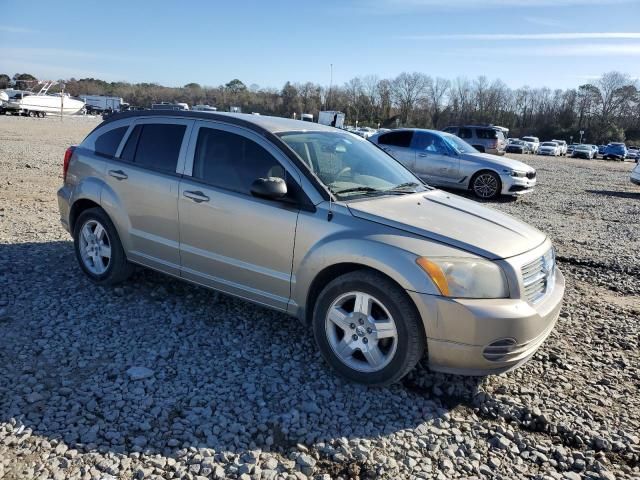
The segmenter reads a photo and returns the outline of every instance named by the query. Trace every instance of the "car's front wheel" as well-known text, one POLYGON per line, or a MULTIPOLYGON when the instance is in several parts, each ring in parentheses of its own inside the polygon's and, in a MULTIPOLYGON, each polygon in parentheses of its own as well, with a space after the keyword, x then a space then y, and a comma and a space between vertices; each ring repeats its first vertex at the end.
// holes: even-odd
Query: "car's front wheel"
POLYGON ((74 230, 74 244, 76 256, 82 270, 93 282, 103 285, 114 285, 124 281, 134 272, 134 267, 127 259, 115 227, 106 213, 100 208, 91 208, 81 213, 75 223, 74 230))
POLYGON ((315 305, 313 316, 313 327, 315 339, 324 358, 335 371, 350 380, 370 385, 387 385, 399 381, 415 366, 424 353, 426 340, 420 317, 406 292, 386 277, 376 272, 361 270, 343 275, 330 282, 321 292, 315 305))
POLYGON ((495 172, 487 171, 483 171, 475 175, 471 183, 471 188, 476 196, 483 199, 491 199, 499 195, 502 187, 501 181, 499 177, 495 172))

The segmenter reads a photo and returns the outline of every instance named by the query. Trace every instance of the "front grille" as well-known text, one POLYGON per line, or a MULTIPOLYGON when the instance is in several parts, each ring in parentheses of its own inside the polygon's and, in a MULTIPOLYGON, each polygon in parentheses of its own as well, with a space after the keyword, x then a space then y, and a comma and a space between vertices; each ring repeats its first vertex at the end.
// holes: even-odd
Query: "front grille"
POLYGON ((542 299, 553 287, 555 279, 555 253, 553 247, 542 256, 531 262, 523 266, 521 269, 524 291, 524 295, 530 303, 536 303, 542 299))
POLYGON ((528 179, 532 179, 536 178, 536 172, 534 171, 532 172, 528 172, 527 171, 526 176, 528 179))

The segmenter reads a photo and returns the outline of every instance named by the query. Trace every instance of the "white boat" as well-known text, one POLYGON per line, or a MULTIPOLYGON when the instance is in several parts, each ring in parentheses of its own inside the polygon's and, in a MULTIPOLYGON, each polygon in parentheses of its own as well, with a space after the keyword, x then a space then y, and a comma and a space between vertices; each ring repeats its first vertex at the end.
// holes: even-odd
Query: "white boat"
POLYGON ((8 92, 8 100, 4 101, 3 107, 6 111, 31 116, 43 116, 48 114, 55 115, 73 115, 78 113, 83 109, 85 105, 84 101, 73 98, 66 94, 47 94, 48 91, 56 82, 38 82, 41 87, 37 94, 32 91, 14 90, 8 92))

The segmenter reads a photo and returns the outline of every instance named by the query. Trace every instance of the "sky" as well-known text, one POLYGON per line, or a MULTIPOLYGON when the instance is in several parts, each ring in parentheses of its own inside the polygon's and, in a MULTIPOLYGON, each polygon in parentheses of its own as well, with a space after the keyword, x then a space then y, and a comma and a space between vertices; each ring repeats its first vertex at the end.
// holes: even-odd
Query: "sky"
POLYGON ((0 0, 4 14, 0 18, 0 73, 31 73, 40 79, 52 79, 95 77, 109 81, 152 82, 175 87, 194 82, 215 87, 237 77, 246 84, 280 89, 286 81, 340 85, 356 76, 374 75, 390 79, 405 71, 447 78, 483 76, 504 81, 509 86, 568 88, 592 81, 606 71, 617 70, 640 79, 640 0, 364 0, 280 1, 254 0, 213 1, 71 0, 58 3, 17 0, 0 0))

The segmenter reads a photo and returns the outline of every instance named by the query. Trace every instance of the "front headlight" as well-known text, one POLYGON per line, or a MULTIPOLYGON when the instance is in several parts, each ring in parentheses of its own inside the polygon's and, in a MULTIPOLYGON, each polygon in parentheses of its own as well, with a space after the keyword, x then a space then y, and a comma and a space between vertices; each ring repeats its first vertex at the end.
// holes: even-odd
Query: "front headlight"
POLYGON ((506 169, 502 171, 513 177, 524 177, 526 176, 526 172, 517 171, 513 170, 508 170, 506 169))
POLYGON ((480 259, 452 258, 440 258, 428 259, 424 257, 419 257, 416 262, 429 276, 440 291, 442 295, 450 297, 467 298, 507 298, 509 294, 506 279, 502 270, 498 265, 491 261, 480 259))

